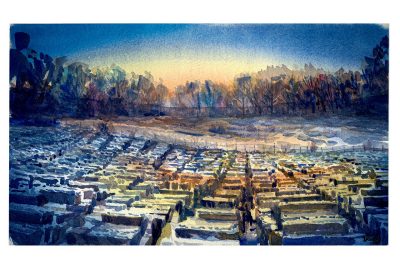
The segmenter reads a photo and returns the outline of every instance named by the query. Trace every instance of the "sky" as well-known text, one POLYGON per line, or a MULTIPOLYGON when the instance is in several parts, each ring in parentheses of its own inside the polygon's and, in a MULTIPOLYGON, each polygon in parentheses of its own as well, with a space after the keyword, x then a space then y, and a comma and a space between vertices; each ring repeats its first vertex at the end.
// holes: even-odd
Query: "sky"
POLYGON ((260 71, 268 66, 286 64, 289 68, 303 67, 305 63, 311 63, 316 67, 321 67, 330 71, 335 71, 341 67, 354 70, 360 69, 364 56, 370 56, 373 48, 389 30, 387 26, 374 24, 230 24, 74 24, 22 25, 11 25, 10 32, 10 45, 14 47, 13 36, 16 31, 23 31, 29 33, 31 37, 30 48, 46 53, 53 57, 66 56, 70 62, 79 61, 95 66, 109 66, 115 63, 128 72, 142 74, 146 71, 150 72, 158 82, 159 78, 171 89, 177 85, 196 80, 212 80, 218 82, 228 82, 241 73, 250 73, 260 71))

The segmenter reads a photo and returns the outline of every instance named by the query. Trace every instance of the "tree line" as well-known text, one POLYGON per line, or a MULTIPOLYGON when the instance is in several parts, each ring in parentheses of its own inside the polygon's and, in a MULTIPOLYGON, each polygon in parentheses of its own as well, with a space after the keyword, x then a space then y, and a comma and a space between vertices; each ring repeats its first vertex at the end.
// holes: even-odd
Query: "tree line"
POLYGON ((183 115, 209 115, 239 116, 256 115, 288 115, 355 112, 361 114, 377 113, 386 115, 388 99, 388 74, 389 62, 388 57, 389 39, 386 35, 371 52, 371 56, 365 57, 361 71, 346 71, 342 68, 332 74, 321 69, 315 69, 310 63, 302 70, 290 70, 285 66, 274 68, 268 73, 262 72, 238 75, 230 84, 218 83, 209 80, 203 81, 189 81, 170 91, 161 81, 155 81, 151 73, 147 72, 142 75, 127 72, 117 65, 106 67, 91 67, 81 62, 68 63, 67 57, 53 58, 47 54, 35 51, 29 48, 30 37, 28 33, 18 32, 14 36, 15 48, 10 50, 10 102, 11 116, 17 118, 37 114, 59 117, 77 117, 81 118, 96 117, 151 115, 162 115, 176 113, 183 115))

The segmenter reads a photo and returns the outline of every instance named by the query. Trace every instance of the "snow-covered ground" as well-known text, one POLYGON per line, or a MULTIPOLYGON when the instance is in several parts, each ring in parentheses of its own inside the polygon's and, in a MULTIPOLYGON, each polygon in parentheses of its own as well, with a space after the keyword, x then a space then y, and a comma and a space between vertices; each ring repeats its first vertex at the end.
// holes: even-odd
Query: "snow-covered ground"
MULTIPOLYGON (((388 147, 388 120, 357 116, 330 116, 328 117, 313 117, 309 118, 301 117, 278 117, 230 118, 188 119, 165 117, 150 118, 146 117, 117 120, 110 122, 114 131, 134 134, 138 137, 160 140, 169 143, 178 143, 198 147, 219 148, 229 150, 237 149, 242 151, 263 150, 271 150, 275 145, 275 149, 306 149, 313 141, 319 148, 330 149, 358 146, 360 147, 367 144, 377 148, 388 147), (220 134, 210 132, 210 128, 215 126, 223 128, 224 132, 220 134)), ((92 126, 99 122, 95 120, 78 121, 74 120, 65 120, 62 124, 76 124, 92 126)))

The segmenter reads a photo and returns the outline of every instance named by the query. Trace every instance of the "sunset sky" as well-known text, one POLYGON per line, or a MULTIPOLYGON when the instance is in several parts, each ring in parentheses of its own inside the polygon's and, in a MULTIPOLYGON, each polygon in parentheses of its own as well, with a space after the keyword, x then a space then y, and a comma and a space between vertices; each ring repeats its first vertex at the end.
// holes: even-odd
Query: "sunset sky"
POLYGON ((284 64, 291 68, 295 66, 301 67, 310 62, 315 66, 334 71, 342 67, 346 69, 359 69, 364 56, 370 56, 373 48, 388 31, 387 26, 375 25, 312 25, 252 24, 248 25, 206 24, 197 25, 185 24, 178 25, 170 24, 156 24, 104 25, 100 24, 82 25, 71 25, 60 24, 56 25, 11 25, 11 43, 15 31, 23 31, 29 33, 31 37, 30 48, 46 53, 53 57, 67 56, 69 61, 81 61, 93 66, 108 66, 115 63, 129 72, 133 71, 139 75, 149 70, 156 80, 161 78, 170 89, 187 81, 199 80, 203 81, 208 79, 219 82, 231 81, 239 73, 256 72, 270 65, 279 65, 284 64))

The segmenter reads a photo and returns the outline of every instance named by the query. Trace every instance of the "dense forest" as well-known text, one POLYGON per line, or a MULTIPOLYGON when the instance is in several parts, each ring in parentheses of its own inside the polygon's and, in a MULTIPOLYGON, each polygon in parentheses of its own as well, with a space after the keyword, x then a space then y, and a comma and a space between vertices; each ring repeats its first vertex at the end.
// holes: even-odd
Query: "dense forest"
POLYGON ((71 62, 65 57, 53 57, 29 48, 30 38, 29 33, 17 32, 14 37, 15 47, 10 50, 10 105, 11 117, 20 118, 40 115, 54 118, 69 117, 79 118, 148 115, 237 116, 282 115, 320 115, 326 113, 370 115, 377 115, 386 117, 388 105, 388 77, 389 63, 388 59, 389 38, 385 35, 377 46, 371 50, 371 55, 360 61, 361 71, 346 71, 342 68, 333 73, 315 67, 311 64, 306 64, 303 69, 291 70, 285 66, 269 67, 265 70, 254 73, 238 75, 230 84, 215 83, 211 80, 203 81, 189 81, 170 90, 160 81, 155 81, 153 76, 147 72, 142 75, 127 72, 117 65, 109 67, 93 67, 81 62, 71 62))

